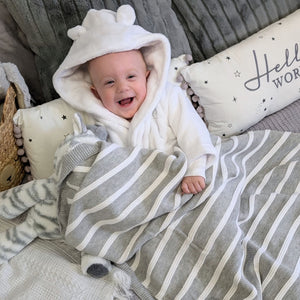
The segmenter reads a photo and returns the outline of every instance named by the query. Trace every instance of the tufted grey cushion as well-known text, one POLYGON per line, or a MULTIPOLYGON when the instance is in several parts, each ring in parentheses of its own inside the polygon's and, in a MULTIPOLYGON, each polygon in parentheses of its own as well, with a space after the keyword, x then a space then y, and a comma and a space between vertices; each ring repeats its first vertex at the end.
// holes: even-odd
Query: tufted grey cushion
POLYGON ((172 6, 183 26, 191 46, 194 60, 199 61, 206 59, 223 50, 237 43, 256 32, 299 8, 300 8, 300 0, 232 0, 173 0, 172 6))

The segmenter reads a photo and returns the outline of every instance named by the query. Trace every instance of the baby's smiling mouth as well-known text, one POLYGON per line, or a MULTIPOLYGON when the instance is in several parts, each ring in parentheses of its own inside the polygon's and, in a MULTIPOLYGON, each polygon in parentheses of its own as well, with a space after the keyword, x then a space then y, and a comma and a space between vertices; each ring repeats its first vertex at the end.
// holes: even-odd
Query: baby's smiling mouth
POLYGON ((122 106, 127 105, 131 103, 133 101, 133 97, 128 97, 130 98, 125 98, 117 102, 122 106))

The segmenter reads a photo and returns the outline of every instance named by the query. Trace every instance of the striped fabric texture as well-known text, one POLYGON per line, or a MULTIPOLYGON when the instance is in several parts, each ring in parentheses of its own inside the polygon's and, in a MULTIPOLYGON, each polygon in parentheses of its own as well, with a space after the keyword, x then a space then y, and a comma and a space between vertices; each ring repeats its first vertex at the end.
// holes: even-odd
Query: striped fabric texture
POLYGON ((256 131, 223 140, 213 137, 219 155, 214 165, 207 170, 207 188, 201 193, 193 196, 181 194, 177 187, 185 171, 185 157, 179 152, 170 157, 155 151, 151 152, 136 148, 125 150, 115 146, 109 146, 86 163, 79 164, 72 174, 65 180, 61 194, 61 211, 69 212, 69 216, 63 225, 67 242, 78 249, 94 255, 99 255, 117 264, 131 275, 135 292, 143 299, 297 299, 300 293, 300 228, 300 163, 300 138, 298 134, 267 131, 256 131))

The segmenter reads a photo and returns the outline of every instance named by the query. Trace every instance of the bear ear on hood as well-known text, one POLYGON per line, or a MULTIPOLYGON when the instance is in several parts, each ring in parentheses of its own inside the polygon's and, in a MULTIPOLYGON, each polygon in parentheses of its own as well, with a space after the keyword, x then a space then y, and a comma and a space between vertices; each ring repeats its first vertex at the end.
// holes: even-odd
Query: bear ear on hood
POLYGON ((68 37, 72 39, 73 41, 77 40, 80 36, 86 32, 86 30, 83 26, 79 25, 77 26, 76 26, 68 30, 67 33, 68 37))
POLYGON ((135 21, 136 17, 134 9, 129 5, 123 5, 122 7, 121 5, 117 11, 117 14, 116 19, 118 23, 121 23, 125 25, 133 25, 135 21))
POLYGON ((68 37, 74 41, 76 40, 89 29, 94 27, 96 24, 93 23, 101 22, 106 25, 110 23, 118 23, 123 24, 129 26, 134 24, 136 17, 134 9, 129 5, 123 5, 118 8, 117 13, 112 13, 111 11, 103 9, 104 10, 98 11, 92 8, 87 14, 87 15, 83 21, 83 24, 74 27, 68 30, 67 33, 68 37))

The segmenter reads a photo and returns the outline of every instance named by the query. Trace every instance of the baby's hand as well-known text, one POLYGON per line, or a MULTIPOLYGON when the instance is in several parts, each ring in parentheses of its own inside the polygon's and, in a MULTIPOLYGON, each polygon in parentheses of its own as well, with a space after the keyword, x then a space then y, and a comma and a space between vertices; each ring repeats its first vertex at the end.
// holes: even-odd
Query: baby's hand
POLYGON ((184 177, 181 184, 181 189, 183 194, 196 194, 202 191, 205 187, 205 179, 201 176, 186 176, 188 177, 184 177))

